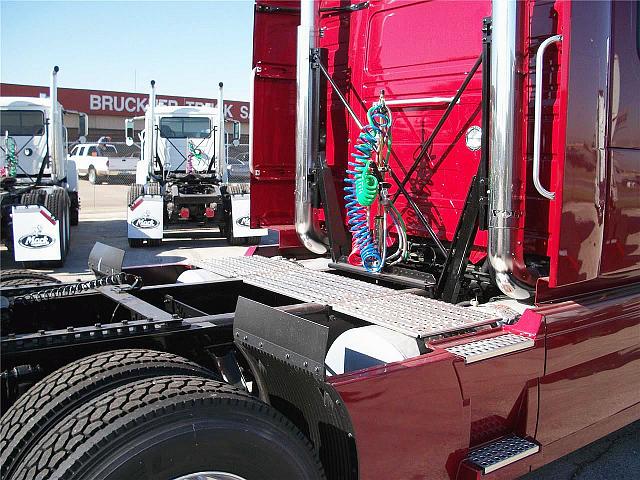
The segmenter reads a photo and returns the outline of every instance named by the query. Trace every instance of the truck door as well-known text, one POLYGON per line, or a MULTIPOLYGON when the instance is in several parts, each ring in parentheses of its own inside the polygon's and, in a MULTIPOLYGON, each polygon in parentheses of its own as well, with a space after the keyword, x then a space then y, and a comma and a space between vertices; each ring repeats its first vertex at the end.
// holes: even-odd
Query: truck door
MULTIPOLYGON (((640 95, 636 86, 640 69, 637 46, 638 19, 637 2, 570 2, 570 34, 565 36, 562 46, 569 58, 568 103, 566 110, 566 149, 564 167, 564 182, 550 208, 557 213, 558 248, 552 258, 550 286, 561 286, 596 279, 603 274, 638 267, 638 247, 640 239, 640 157, 638 148, 640 125, 640 95)), ((540 383, 540 401, 537 439, 544 445, 545 460, 550 461, 637 418, 640 386, 640 290, 631 281, 627 287, 574 297, 569 301, 542 306, 537 311, 546 317, 546 357, 545 374, 540 383)))
MULTIPOLYGON (((549 211, 550 233, 549 244, 550 265, 549 286, 554 287, 595 279, 598 275, 604 228, 604 212, 606 200, 606 109, 608 41, 610 34, 610 4, 603 2, 573 2, 562 6, 571 10, 563 30, 565 34, 561 44, 561 61, 565 75, 560 81, 559 97, 566 99, 564 114, 557 123, 566 125, 564 148, 564 162, 559 161, 556 167, 558 171, 556 184, 550 186, 555 192, 555 200, 550 200, 549 211), (598 20, 585 18, 597 10, 598 20), (584 17, 586 24, 580 24, 577 19, 584 17)), ((543 133, 541 140, 542 146, 550 140, 543 133)))
POLYGON ((610 64, 610 81, 608 147, 609 158, 607 175, 608 185, 603 248, 600 269, 601 275, 619 274, 640 268, 640 21, 640 2, 613 2, 612 37, 610 64))
POLYGON ((299 2, 280 0, 258 0, 255 6, 253 48, 253 78, 250 122, 251 152, 251 224, 252 228, 293 224, 294 215, 295 148, 296 100, 296 61, 297 29, 300 18, 299 2))
POLYGON ((568 62, 565 159, 559 179, 556 198, 550 205, 552 231, 557 233, 549 239, 551 264, 549 286, 558 287, 640 269, 640 92, 638 85, 640 66, 638 31, 638 2, 616 2, 598 7, 593 3, 572 2, 571 32, 562 42, 564 62, 568 62), (593 36, 574 20, 585 11, 606 10, 600 20, 587 22, 597 31, 593 36))

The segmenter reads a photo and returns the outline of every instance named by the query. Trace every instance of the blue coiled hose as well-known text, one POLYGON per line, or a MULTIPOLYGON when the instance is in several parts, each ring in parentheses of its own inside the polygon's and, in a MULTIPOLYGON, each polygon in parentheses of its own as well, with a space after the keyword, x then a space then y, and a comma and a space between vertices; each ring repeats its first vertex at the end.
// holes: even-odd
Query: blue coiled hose
POLYGON ((366 181, 365 177, 369 176, 370 170, 371 156, 375 152, 377 141, 376 136, 382 133, 381 127, 389 127, 389 118, 380 112, 380 105, 375 105, 368 110, 369 124, 365 125, 359 135, 355 148, 356 152, 352 153, 352 161, 348 162, 345 181, 345 206, 347 213, 347 224, 352 236, 352 251, 349 257, 349 263, 356 265, 361 264, 368 272, 379 272, 383 266, 382 257, 371 235, 367 215, 367 207, 373 203, 377 194, 378 186, 377 182, 366 181), (358 199, 364 200, 367 205, 360 203, 358 199))

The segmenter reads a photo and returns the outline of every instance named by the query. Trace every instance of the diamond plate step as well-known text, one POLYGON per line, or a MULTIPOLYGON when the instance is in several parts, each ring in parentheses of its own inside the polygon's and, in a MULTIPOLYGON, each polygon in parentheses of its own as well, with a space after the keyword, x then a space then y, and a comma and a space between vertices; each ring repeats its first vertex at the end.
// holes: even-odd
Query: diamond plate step
POLYGON ((479 469, 485 475, 505 466, 527 457, 536 453, 540 450, 540 446, 534 442, 512 434, 511 436, 503 438, 471 451, 467 456, 466 460, 479 469))
POLYGON ((203 269, 228 278, 240 278, 266 272, 281 271, 296 268, 304 268, 293 262, 282 259, 276 259, 267 257, 255 256, 250 257, 227 257, 193 261, 194 265, 203 269))
POLYGON ((527 349, 534 346, 534 340, 520 335, 510 333, 486 339, 446 348, 444 349, 451 353, 464 358, 465 364, 469 364, 490 358, 522 350, 527 349))
POLYGON ((493 315, 450 304, 440 301, 408 293, 401 293, 390 297, 378 297, 358 298, 351 302, 334 305, 334 310, 414 337, 421 338, 467 329, 495 322, 496 318, 493 315))
POLYGON ((199 267, 228 278, 240 278, 246 283, 306 302, 318 303, 331 306, 333 310, 417 338, 421 338, 470 328, 495 322, 499 319, 495 314, 458 306, 370 283, 325 272, 309 269, 288 260, 253 256, 202 260, 195 263, 199 267))
POLYGON ((305 268, 295 268, 284 271, 265 272, 251 277, 244 278, 243 282, 289 296, 302 301, 318 303, 332 306, 360 298, 379 297, 385 297, 393 295, 398 295, 401 291, 396 290, 357 280, 305 268))

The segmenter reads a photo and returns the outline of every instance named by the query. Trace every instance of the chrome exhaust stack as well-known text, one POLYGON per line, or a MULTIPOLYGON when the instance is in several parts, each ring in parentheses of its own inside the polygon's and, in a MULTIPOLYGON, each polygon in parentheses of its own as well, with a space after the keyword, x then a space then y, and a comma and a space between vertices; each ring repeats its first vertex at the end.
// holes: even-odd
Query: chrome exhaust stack
POLYGON ((58 179, 65 177, 65 163, 59 164, 59 150, 62 146, 58 145, 57 136, 57 131, 60 126, 58 124, 58 89, 57 78, 59 70, 59 66, 54 66, 51 76, 50 90, 49 95, 51 104, 49 124, 48 146, 49 150, 49 155, 55 159, 55 161, 50 161, 51 174, 58 179), (64 171, 59 171, 60 168, 64 171))
POLYGON ((308 179, 309 173, 312 169, 317 156, 317 147, 313 141, 312 125, 313 113, 313 88, 311 79, 310 56, 310 50, 315 47, 315 39, 317 23, 316 10, 314 6, 314 0, 301 0, 301 23, 298 28, 297 37, 297 105, 296 130, 296 168, 295 191, 295 225, 297 234, 304 246, 313 253, 322 254, 327 252, 326 237, 314 220, 308 179))
POLYGON ((518 92, 518 2, 514 0, 492 0, 491 82, 490 89, 490 98, 491 126, 490 130, 489 209, 488 258, 494 271, 497 285, 504 294, 514 299, 523 300, 531 297, 531 290, 513 274, 518 260, 516 253, 516 235, 520 220, 519 212, 523 210, 520 196, 524 196, 518 183, 519 176, 519 127, 516 117, 519 99, 518 92))
POLYGON ((223 183, 228 183, 228 173, 226 159, 226 144, 225 121, 224 103, 223 82, 219 82, 218 99, 217 103, 218 109, 218 130, 219 134, 218 137, 218 160, 217 171, 222 174, 223 183))
POLYGON ((154 178, 154 156, 155 150, 154 146, 155 138, 155 109, 156 103, 155 80, 151 80, 150 85, 151 87, 148 102, 148 116, 145 121, 145 157, 147 160, 147 167, 150 179, 154 178))

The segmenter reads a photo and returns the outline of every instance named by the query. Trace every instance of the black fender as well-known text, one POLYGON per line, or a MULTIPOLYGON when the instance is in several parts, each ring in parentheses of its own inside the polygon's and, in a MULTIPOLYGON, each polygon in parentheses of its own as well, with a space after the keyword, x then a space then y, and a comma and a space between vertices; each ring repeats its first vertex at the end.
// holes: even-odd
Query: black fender
POLYGON ((324 360, 329 343, 349 326, 335 319, 330 320, 327 306, 310 304, 275 308, 241 297, 238 300, 234 321, 234 342, 247 361, 258 384, 261 398, 279 411, 295 424, 310 440, 323 465, 328 480, 358 479, 358 464, 355 434, 349 413, 337 391, 325 379, 324 360))

